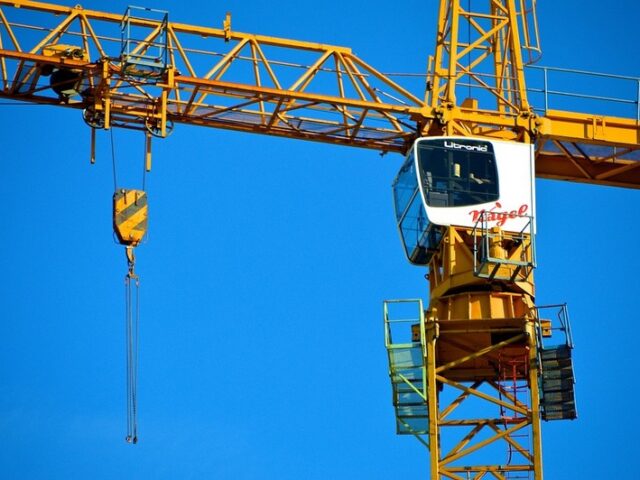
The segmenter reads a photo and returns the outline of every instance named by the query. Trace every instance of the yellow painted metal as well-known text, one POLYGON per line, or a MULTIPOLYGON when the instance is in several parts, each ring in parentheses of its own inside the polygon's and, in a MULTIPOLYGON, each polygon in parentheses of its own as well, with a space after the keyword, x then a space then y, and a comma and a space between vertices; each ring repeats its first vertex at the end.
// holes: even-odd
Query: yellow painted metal
POLYGON ((114 230, 121 244, 130 247, 135 247, 141 242, 147 230, 148 209, 146 192, 141 190, 127 189, 119 189, 114 193, 113 200, 113 222, 114 230))
MULTIPOLYGON (((491 137, 519 141, 536 141, 540 147, 536 174, 541 177, 640 188, 640 163, 628 155, 640 149, 640 126, 636 120, 552 111, 541 117, 532 113, 527 100, 520 43, 531 49, 530 33, 520 34, 514 23, 531 10, 529 0, 508 0, 474 1, 469 12, 460 0, 440 1, 438 38, 429 78, 431 89, 423 100, 354 55, 349 48, 231 31, 229 22, 220 29, 170 22, 167 27, 170 67, 158 84, 134 83, 123 74, 118 63, 105 60, 119 50, 119 40, 103 33, 121 21, 123 15, 25 0, 0 0, 0 27, 11 41, 0 46, 0 97, 80 109, 90 107, 104 118, 104 128, 123 127, 143 130, 152 124, 160 136, 166 135, 168 122, 213 127, 403 153, 417 136, 443 133, 491 137), (83 72, 90 89, 84 97, 72 97, 64 103, 47 89, 36 88, 42 65, 73 67, 83 72), (75 46, 90 54, 90 59, 78 60, 45 55, 45 50, 58 45, 75 46), (31 29, 18 28, 10 20, 15 7, 41 15, 44 30, 35 19, 31 29), (576 154, 572 144, 616 148, 614 154, 576 154), (231 75, 243 62, 251 64, 251 73, 241 78, 231 75), (299 74, 292 81, 281 73, 288 64, 299 74), (467 99, 465 82, 474 85, 478 98, 467 99), (42 31, 33 48, 25 52, 21 44, 33 44, 31 37, 42 31), (302 51, 312 58, 305 64, 296 60, 302 51), (195 41, 204 42, 201 50, 190 47, 195 41), (30 39, 21 40, 27 29, 30 39)), ((152 42, 158 25, 149 20, 135 19, 135 26, 148 28, 147 41, 152 42)), ((137 48, 145 50, 144 41, 137 48)))
POLYGON ((145 169, 146 173, 151 171, 152 159, 152 151, 151 147, 152 139, 152 135, 148 132, 146 132, 145 139, 145 169))
MULTIPOLYGON (((474 256, 473 252, 474 236, 471 229, 450 227, 445 230, 442 247, 431 259, 429 267, 429 287, 432 298, 440 298, 450 291, 461 287, 480 286, 486 284, 485 280, 477 276, 474 270, 474 256)), ((532 263, 532 251, 526 248, 527 242, 517 243, 511 241, 513 234, 501 231, 500 240, 493 243, 494 253, 506 259, 525 259, 532 263)), ((534 296, 533 273, 526 269, 521 269, 516 276, 513 288, 520 292, 525 292, 534 296)), ((505 276, 510 277, 517 267, 510 265, 499 266, 498 272, 505 276)))
POLYGON ((81 48, 73 45, 55 44, 50 45, 42 47, 42 54, 45 56, 61 58, 73 58, 78 60, 82 60, 88 63, 89 59, 87 52, 81 48))
POLYGON ((435 55, 428 78, 431 89, 428 93, 426 102, 431 108, 432 119, 425 118, 421 125, 424 134, 434 134, 486 136, 508 140, 531 142, 535 140, 539 147, 535 171, 538 177, 638 188, 640 184, 640 164, 637 160, 640 143, 640 126, 637 120, 549 110, 541 117, 532 111, 527 98, 522 52, 523 48, 537 56, 539 52, 535 11, 535 0, 496 0, 464 3, 457 0, 441 0, 440 5, 435 55), (481 98, 462 98, 461 94, 477 95, 481 98), (590 146, 610 148, 594 148, 589 151, 590 146))
MULTIPOLYGON (((526 30, 527 0, 489 0, 485 3, 444 0, 440 1, 436 47, 428 76, 430 88, 424 101, 354 55, 349 48, 235 32, 228 14, 220 29, 171 22, 167 27, 170 65, 158 83, 131 82, 118 63, 107 60, 120 41, 102 33, 104 25, 120 24, 122 15, 22 0, 0 0, 0 27, 11 42, 0 45, 0 97, 80 109, 89 108, 102 117, 102 126, 147 129, 151 125, 161 137, 168 133, 168 121, 405 153, 416 136, 448 134, 482 136, 539 144, 535 171, 539 177, 640 188, 640 162, 629 157, 640 150, 640 126, 637 120, 550 110, 540 117, 533 112, 527 97, 521 47, 532 48, 528 32, 520 39, 519 21, 526 30), (57 96, 36 86, 45 67, 71 68, 83 74, 90 92, 61 104, 57 96), (47 17, 47 28, 27 28, 30 38, 42 33, 28 52, 23 49, 22 32, 6 16, 14 7, 41 13, 47 17), (290 82, 279 74, 280 67, 290 64, 287 55, 301 52, 316 55, 307 63, 293 65, 301 72, 290 82), (228 75, 243 60, 251 63, 250 76, 239 80, 228 75), (195 38, 207 40, 205 49, 197 52, 187 47, 195 38), (465 81, 481 92, 477 98, 464 94, 465 81), (608 152, 588 153, 587 146, 610 147, 608 152), (270 56, 269 47, 285 52, 283 59, 270 56), (331 82, 317 82, 321 74, 333 76, 331 82), (386 89, 384 97, 374 82, 386 89), (325 90, 327 84, 336 85, 335 90, 325 90), (207 61, 195 61, 202 54, 207 61)), ((539 480, 542 476, 536 336, 534 332, 534 284, 531 270, 519 270, 512 281, 480 278, 474 268, 471 230, 450 227, 429 266, 430 303, 424 326, 420 325, 426 364, 431 479, 460 478, 471 473, 505 478, 507 472, 530 471, 539 480), (522 456, 523 464, 455 464, 469 455, 502 440, 522 456), (515 379, 528 384, 528 403, 500 387, 499 357, 526 358, 528 367, 514 372, 515 379), (481 400, 494 409, 477 418, 451 418, 470 399, 481 400), (471 427, 447 452, 440 447, 443 430, 471 427), (440 404, 440 388, 449 388, 460 392, 451 404, 440 404), (520 444, 514 434, 528 428, 533 436, 530 448, 520 444), (496 416, 495 408, 507 409, 513 414, 496 416), (479 435, 487 429, 494 433, 479 441, 479 435), (493 395, 480 389, 489 385, 493 395)), ((147 216, 146 192, 136 190, 118 190, 114 195, 114 228, 133 265, 133 247, 139 244, 146 232, 147 216)), ((521 258, 522 247, 508 247, 508 235, 492 242, 492 256, 500 259, 521 258)), ((136 48, 143 53, 159 34, 157 22, 134 18, 135 25, 148 28, 148 34, 136 48)), ((514 266, 499 265, 498 276, 509 278, 514 266)), ((147 133, 146 168, 150 169, 150 137, 147 133)))
MULTIPOLYGON (((407 90, 353 54, 350 48, 234 32, 228 15, 220 29, 170 22, 167 28, 170 64, 159 82, 131 82, 118 63, 107 60, 121 41, 104 34, 104 27, 121 23, 122 15, 24 0, 0 0, 0 28, 11 41, 0 45, 0 97, 94 111, 102 119, 101 126, 146 130, 150 125, 159 136, 166 136, 170 122, 229 129, 404 153, 416 136, 448 134, 482 136, 539 144, 535 173, 541 177, 640 188, 640 162, 629 157, 640 150, 640 126, 637 120, 550 110, 542 117, 534 114, 527 98, 521 47, 532 49, 529 33, 520 38, 519 21, 526 30, 527 0, 489 0, 485 3, 440 0, 436 48, 428 76, 430 88, 425 99, 407 90), (65 102, 37 86, 44 67, 70 68, 83 73, 89 92, 65 102), (40 13, 47 18, 46 29, 35 23, 27 29, 30 42, 20 41, 24 29, 16 28, 7 14, 16 8, 40 13), (242 79, 229 75, 240 62, 251 62, 250 75, 242 79), (291 82, 280 74, 280 69, 291 64, 300 72, 291 82), (306 64, 299 64, 288 60, 302 51, 313 56, 306 64), (587 146, 609 147, 609 153, 588 153, 587 146), (201 52, 189 47, 196 38, 207 42, 201 52), (466 82, 481 93, 476 97, 465 94, 466 82), (284 53, 282 57, 271 57, 273 47, 284 53), (331 82, 317 81, 322 74, 332 76, 331 82), (83 51, 83 55, 66 55, 66 51, 83 51), (27 52, 21 46, 36 44, 27 52)), ((475 273, 472 246, 473 234, 467 229, 450 227, 429 267, 430 304, 424 328, 431 465, 431 478, 461 478, 467 472, 504 478, 505 472, 532 471, 537 480, 542 477, 535 334, 533 334, 534 284, 530 270, 517 271, 513 281, 481 278, 475 273), (528 383, 529 405, 500 388, 495 355, 526 356, 529 368, 515 373, 518 380, 528 383), (453 463, 498 441, 505 441, 527 461, 520 465, 485 464, 461 467, 453 463), (479 418, 451 419, 451 415, 473 397, 493 407, 508 408, 520 417, 496 417, 494 410, 479 418), (473 427, 447 453, 440 448, 442 430, 463 425, 473 427), (439 405, 439 389, 447 387, 461 392, 450 405, 439 405), (512 434, 530 427, 533 439, 530 450, 519 444, 512 434), (471 444, 486 428, 493 432, 492 436, 471 444), (493 396, 480 389, 484 384, 494 389, 493 396)), ((146 193, 136 190, 120 190, 114 194, 114 229, 133 263, 133 249, 145 236, 147 216, 146 193)), ((135 48, 144 53, 160 32, 157 22, 132 18, 135 25, 149 29, 146 38, 135 48)), ((523 251, 508 246, 509 238, 493 240, 492 251, 494 258, 520 257, 523 251)), ((497 275, 508 278, 515 267, 501 264, 497 275)), ((150 144, 147 140, 146 168, 150 169, 150 144)))
MULTIPOLYGON (((536 480, 542 480, 542 469, 536 337, 535 332, 536 313, 533 298, 534 283, 532 275, 512 281, 478 277, 473 275, 473 259, 470 251, 472 231, 464 228, 448 227, 429 267, 430 301, 425 320, 425 362, 427 379, 436 390, 428 390, 430 467, 430 478, 436 480, 447 478, 480 478, 485 475, 506 479, 512 472, 528 472, 536 480), (512 460, 505 464, 503 452, 496 456, 496 445, 509 449, 512 460), (528 443, 520 438, 524 431, 531 438, 528 443), (473 410, 459 408, 473 401, 473 410), (476 463, 477 455, 482 455, 483 464, 476 463)), ((494 253, 494 259, 509 255, 504 251, 494 253)))
MULTIPOLYGON (((451 404, 440 404, 445 397, 438 395, 429 411, 436 419, 430 418, 431 433, 442 443, 448 437, 454 439, 451 447, 430 453, 431 478, 480 478, 485 475, 504 479, 512 472, 528 472, 537 480, 543 479, 536 353, 534 286, 532 268, 521 269, 518 264, 534 265, 530 237, 525 235, 524 242, 511 241, 508 234, 497 229, 487 232, 489 253, 493 263, 478 267, 476 230, 447 227, 437 252, 431 258, 428 277, 430 294, 429 315, 438 331, 437 347, 432 349, 433 360, 426 362, 428 378, 434 377, 440 387, 461 393, 451 404), (504 457, 497 458, 490 453, 497 443, 503 443, 519 460, 504 466, 504 457), (470 398, 480 403, 473 412, 475 418, 450 418, 470 398), (511 383, 526 391, 526 398, 518 398, 517 389, 510 391, 503 385, 509 368, 501 365, 504 358, 511 363, 511 383), (476 465, 472 459, 477 452, 483 452, 484 465, 476 465), (532 441, 527 445, 516 436, 528 431, 532 441), (467 426, 463 434, 455 430, 467 426), (492 391, 481 390, 482 385, 492 391)), ((485 4, 470 2, 465 6, 458 0, 441 0, 437 44, 431 75, 433 89, 427 97, 436 118, 423 121, 423 134, 476 135, 529 143, 542 132, 547 133, 558 126, 557 120, 538 119, 528 103, 518 20, 524 18, 525 1, 493 0, 485 4), (482 99, 471 97, 471 83, 484 90, 482 99), (464 86, 470 89, 466 98, 458 98, 459 94, 466 94, 464 86)))
MULTIPOLYGON (((161 136, 166 133, 166 121, 240 130, 388 150, 403 151, 416 135, 411 114, 419 111, 422 105, 418 98, 353 55, 348 48, 262 36, 176 23, 168 24, 171 66, 161 84, 164 90, 161 96, 156 93, 156 86, 138 82, 134 84, 123 75, 117 62, 103 61, 104 53, 119 49, 119 40, 104 35, 105 27, 122 20, 120 15, 29 1, 2 2, 0 8, 7 10, 17 6, 59 16, 51 34, 44 35, 47 45, 53 39, 70 44, 73 39, 90 44, 90 50, 101 54, 92 56, 93 62, 82 66, 88 79, 97 84, 87 97, 71 99, 66 107, 85 108, 90 101, 94 110, 109 118, 104 125, 143 129, 152 120, 157 120, 161 136), (231 71, 249 57, 254 66, 254 77, 225 81, 231 71), (326 93, 317 78, 323 75, 339 75, 343 78, 341 91, 326 93), (286 58, 301 52, 315 53, 316 59, 309 64, 297 64, 286 58), (283 65, 291 67, 288 72, 300 72, 293 82, 281 73, 283 65), (276 47, 282 50, 269 59, 264 47, 276 47), (72 27, 78 23, 84 33, 80 39, 72 27), (387 96, 382 99, 378 85, 385 85, 387 96), (194 39, 205 46, 201 49, 192 48, 194 39)), ((47 65, 54 62, 38 57, 37 49, 31 52, 37 57, 25 57, 23 51, 0 50, 0 58, 30 61, 37 65, 47 65)), ((157 28, 152 21, 135 19, 136 26, 147 27, 150 33, 137 47, 141 52, 145 50, 144 42, 152 43, 157 28)), ((33 91, 21 96, 22 100, 53 104, 46 91, 33 91)), ((0 94, 10 96, 29 89, 19 84, 22 77, 13 74, 13 83, 0 94)), ((12 33, 16 30, 8 21, 5 28, 12 33)))
POLYGON ((436 378, 436 343, 438 339, 438 324, 432 315, 428 315, 424 317, 426 322, 424 333, 424 346, 426 370, 427 390, 427 398, 429 433, 430 471, 430 476, 431 480, 439 480, 440 444, 440 430, 438 422, 438 384, 436 378))
POLYGON ((529 375, 528 378, 531 410, 529 416, 532 428, 532 443, 531 448, 534 453, 533 457, 534 470, 537 474, 537 478, 542 479, 543 475, 542 454, 542 438, 541 427, 540 404, 539 373, 539 368, 537 356, 539 349, 543 345, 537 345, 538 338, 535 331, 535 326, 532 321, 527 323, 528 345, 529 375))
MULTIPOLYGON (((457 436, 450 427, 470 427, 449 450, 433 451, 433 439, 431 443, 430 464, 431 478, 480 478, 489 472, 497 478, 506 478, 509 472, 528 471, 538 480, 542 478, 542 469, 537 382, 537 368, 529 368, 536 354, 535 338, 530 340, 535 318, 533 269, 518 269, 517 261, 533 265, 533 252, 498 229, 489 233, 489 256, 496 260, 494 265, 484 265, 485 271, 478 271, 474 238, 478 231, 448 226, 444 231, 442 242, 430 261, 428 278, 430 295, 429 315, 438 331, 437 347, 432 352, 434 358, 427 362, 427 378, 434 376, 439 386, 463 392, 451 404, 441 406, 442 396, 431 400, 430 417, 439 411, 437 419, 429 418, 431 432, 440 442, 447 436, 457 436), (499 361, 503 356, 522 359, 521 368, 513 370, 513 382, 527 385, 527 403, 501 388, 503 372, 499 361), (503 458, 491 460, 491 453, 486 453, 486 465, 475 465, 469 456, 492 447, 497 442, 502 442, 521 456, 519 464, 503 465, 503 458), (482 401, 485 408, 474 412, 475 418, 446 419, 471 398, 482 401), (531 447, 519 442, 514 434, 524 429, 532 433, 531 447), (497 391, 492 395, 478 388, 488 384, 497 391), (501 410, 500 419, 496 422, 496 406, 501 410)), ((528 103, 518 21, 524 18, 524 1, 502 0, 463 3, 458 0, 441 0, 436 50, 430 74, 431 89, 427 97, 434 118, 424 120, 422 132, 426 135, 486 136, 528 143, 544 128, 551 128, 551 121, 538 119, 528 103), (472 98, 472 86, 481 88, 481 98, 472 98)))
MULTIPOLYGON (((428 399, 434 407, 430 409, 430 432, 438 432, 431 435, 444 445, 446 437, 452 437, 453 441, 441 452, 431 450, 430 470, 432 479, 453 478, 450 474, 466 472, 473 475, 479 475, 483 472, 495 472, 502 475, 517 471, 528 471, 537 479, 542 478, 540 447, 531 447, 517 437, 524 431, 532 431, 532 442, 535 446, 539 439, 539 420, 537 416, 537 408, 532 408, 528 398, 526 403, 512 395, 493 380, 454 380, 445 372, 434 375, 436 383, 440 388, 460 392, 453 402, 445 401, 441 394, 428 399), (494 451, 483 455, 485 464, 477 464, 472 459, 474 454, 503 443, 517 453, 518 460, 505 465, 504 454, 496 455, 494 451), (451 418, 459 412, 459 407, 474 399, 474 418, 451 418), (489 387, 489 393, 480 389, 483 385, 489 387), (501 409, 504 413, 496 415, 501 409)), ((489 354, 509 348, 526 354, 526 334, 519 333, 504 341, 485 349, 462 356, 458 361, 462 363, 480 359, 489 354)), ((460 340, 464 334, 460 333, 453 335, 440 329, 438 343, 460 340)), ((521 374, 518 381, 526 382, 530 376, 538 373, 529 371, 529 375, 521 374)), ((434 374, 428 364, 427 376, 434 374)), ((439 363, 437 355, 439 350, 435 350, 436 354, 435 364, 439 363)))
POLYGON ((545 319, 540 319, 541 331, 542 337, 544 338, 548 338, 552 336, 552 324, 551 320, 545 319))
POLYGON ((90 140, 90 163, 95 165, 96 157, 95 149, 96 145, 96 138, 95 129, 92 128, 90 131, 91 131, 90 140))
POLYGON ((630 159, 630 155, 639 150, 640 138, 639 122, 635 120, 552 110, 548 110, 545 118, 540 119, 538 146, 538 153, 536 161, 536 175, 545 178, 575 181, 585 183, 627 187, 640 185, 640 162, 630 159), (600 147, 591 149, 588 147, 600 147))
POLYGON ((525 8, 525 1, 501 0, 465 3, 458 0, 442 0, 440 4, 438 32, 432 73, 432 90, 427 97, 436 116, 435 120, 426 120, 422 133, 434 135, 487 135, 516 140, 528 140, 534 132, 529 120, 535 117, 528 103, 524 73, 524 62, 522 56, 522 43, 530 47, 529 37, 520 40, 519 19, 526 23, 527 16, 533 13, 525 8), (470 108, 464 105, 476 94, 481 95, 480 107, 470 108))

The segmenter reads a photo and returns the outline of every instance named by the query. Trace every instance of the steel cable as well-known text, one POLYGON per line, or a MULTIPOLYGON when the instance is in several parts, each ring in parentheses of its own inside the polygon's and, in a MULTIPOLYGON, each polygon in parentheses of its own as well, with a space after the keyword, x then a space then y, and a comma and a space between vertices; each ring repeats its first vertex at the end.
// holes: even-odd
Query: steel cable
POLYGON ((125 277, 126 317, 126 368, 127 386, 126 390, 127 402, 127 432, 126 441, 133 444, 137 443, 137 385, 138 363, 138 345, 139 323, 139 277, 129 272, 125 277))

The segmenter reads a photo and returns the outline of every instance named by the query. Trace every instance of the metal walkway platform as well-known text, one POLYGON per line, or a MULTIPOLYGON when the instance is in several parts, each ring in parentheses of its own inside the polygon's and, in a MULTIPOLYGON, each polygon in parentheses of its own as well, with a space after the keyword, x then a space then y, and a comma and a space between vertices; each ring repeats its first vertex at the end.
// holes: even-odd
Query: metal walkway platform
MULTIPOLYGON (((577 418, 577 413, 575 395, 575 378, 572 359, 573 344, 570 327, 568 310, 566 304, 538 307, 538 315, 542 311, 555 310, 556 316, 551 315, 551 320, 547 320, 546 332, 542 329, 538 328, 539 342, 540 348, 538 354, 538 361, 540 365, 540 396, 541 418, 546 421, 557 420, 572 420, 577 418), (551 346, 543 340, 551 336, 554 332, 564 337, 551 346)), ((542 326, 542 320, 538 325, 542 326)))
POLYGON ((426 441, 419 436, 428 434, 428 424, 426 384, 426 375, 423 346, 424 332, 424 313, 422 300, 389 300, 384 302, 385 345, 388 353, 389 369, 398 434, 413 434, 423 442, 426 441))

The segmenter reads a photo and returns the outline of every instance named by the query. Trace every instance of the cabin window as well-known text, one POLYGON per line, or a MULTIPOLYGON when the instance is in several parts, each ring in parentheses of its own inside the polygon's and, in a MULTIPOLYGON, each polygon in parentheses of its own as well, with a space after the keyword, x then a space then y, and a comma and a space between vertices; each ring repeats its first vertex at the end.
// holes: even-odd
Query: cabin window
POLYGON ((417 265, 427 265, 441 238, 440 229, 432 225, 428 220, 420 192, 416 173, 414 157, 411 153, 401 168, 393 184, 394 203, 397 223, 406 255, 410 262, 417 265))
POLYGON ((496 201, 499 197, 497 167, 492 145, 487 142, 467 140, 445 140, 418 143, 417 150, 420 178, 425 196, 425 202, 430 207, 457 207, 474 205, 496 201))

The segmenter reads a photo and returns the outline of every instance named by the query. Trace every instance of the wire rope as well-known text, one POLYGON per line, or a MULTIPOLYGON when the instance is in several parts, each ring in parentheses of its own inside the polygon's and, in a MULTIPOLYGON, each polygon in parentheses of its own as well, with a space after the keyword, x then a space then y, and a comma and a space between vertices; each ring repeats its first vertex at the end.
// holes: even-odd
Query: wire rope
POLYGON ((126 441, 131 444, 136 444, 138 440, 137 429, 137 405, 138 397, 137 393, 139 332, 139 317, 140 313, 139 304, 139 277, 130 271, 125 277, 126 319, 125 323, 126 337, 126 375, 127 385, 126 389, 127 409, 127 430, 126 441))

